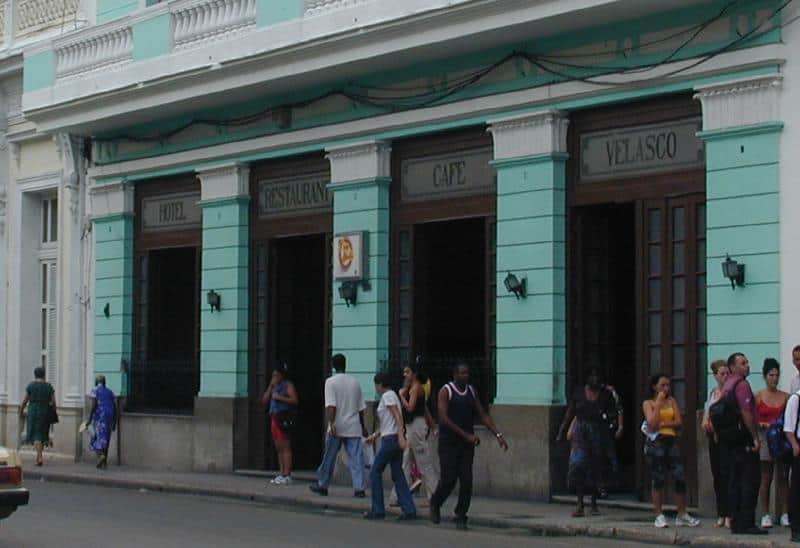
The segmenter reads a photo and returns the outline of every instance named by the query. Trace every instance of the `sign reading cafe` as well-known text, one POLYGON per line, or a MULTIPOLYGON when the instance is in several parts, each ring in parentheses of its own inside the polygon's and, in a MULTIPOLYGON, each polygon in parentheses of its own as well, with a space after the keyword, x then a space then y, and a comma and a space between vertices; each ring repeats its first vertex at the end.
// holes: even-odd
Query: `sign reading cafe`
POLYGON ((310 213, 322 213, 330 209, 332 205, 332 195, 327 188, 329 177, 327 173, 321 173, 305 176, 263 180, 258 182, 258 212, 260 218, 292 216, 310 213))
POLYGON ((495 187, 495 173, 491 166, 492 150, 483 148, 474 150, 403 160, 401 167, 401 199, 405 202, 411 202, 492 193, 495 187))
POLYGON ((693 119, 670 123, 641 126, 583 134, 580 139, 581 162, 580 177, 581 182, 589 182, 624 177, 630 177, 702 166, 704 161, 703 142, 695 136, 701 128, 701 120, 693 119))

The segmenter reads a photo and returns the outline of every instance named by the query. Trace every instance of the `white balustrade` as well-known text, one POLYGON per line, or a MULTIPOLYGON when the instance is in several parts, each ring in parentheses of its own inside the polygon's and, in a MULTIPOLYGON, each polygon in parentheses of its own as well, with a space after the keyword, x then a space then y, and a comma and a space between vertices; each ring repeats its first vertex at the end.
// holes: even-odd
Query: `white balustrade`
POLYGON ((182 4, 171 7, 174 29, 173 42, 175 50, 184 49, 216 40, 255 26, 256 20, 256 0, 202 0, 186 4, 182 4))
POLYGON ((5 38, 6 14, 6 0, 0 0, 0 43, 3 43, 5 38))
POLYGON ((23 35, 47 28, 58 26, 65 26, 72 28, 79 6, 79 0, 19 0, 15 2, 14 23, 16 35, 23 35))
POLYGON ((304 12, 305 16, 311 16, 338 9, 354 6, 364 3, 369 0, 305 0, 305 8, 304 12))
POLYGON ((79 74, 83 74, 103 68, 107 68, 128 62, 132 59, 133 45, 132 30, 130 26, 126 26, 112 29, 65 43, 56 45, 56 77, 60 79, 79 74))

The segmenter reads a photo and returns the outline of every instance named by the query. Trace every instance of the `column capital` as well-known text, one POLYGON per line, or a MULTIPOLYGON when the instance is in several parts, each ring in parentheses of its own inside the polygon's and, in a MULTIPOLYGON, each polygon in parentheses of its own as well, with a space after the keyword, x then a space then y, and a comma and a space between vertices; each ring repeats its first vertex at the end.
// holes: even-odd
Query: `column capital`
POLYGON ((340 183, 364 181, 391 177, 391 146, 389 142, 376 140, 331 147, 326 149, 326 157, 331 163, 331 183, 340 183))
POLYGON ((756 77, 733 80, 697 87, 694 98, 702 103, 703 131, 720 130, 780 121, 779 108, 779 96, 782 83, 782 74, 772 74, 756 77))
POLYGON ((537 113, 520 115, 511 117, 489 120, 488 132, 492 134, 494 142, 494 160, 502 160, 556 153, 564 153, 567 149, 566 143, 567 129, 569 121, 566 113, 558 111, 547 111, 537 113))
POLYGON ((199 169, 195 172, 201 183, 201 201, 215 200, 249 195, 249 177, 250 169, 247 164, 236 162, 199 169))
POLYGON ((90 184, 91 212, 91 219, 95 219, 113 215, 132 214, 134 210, 134 191, 133 184, 124 178, 117 181, 108 183, 98 184, 94 181, 90 184))

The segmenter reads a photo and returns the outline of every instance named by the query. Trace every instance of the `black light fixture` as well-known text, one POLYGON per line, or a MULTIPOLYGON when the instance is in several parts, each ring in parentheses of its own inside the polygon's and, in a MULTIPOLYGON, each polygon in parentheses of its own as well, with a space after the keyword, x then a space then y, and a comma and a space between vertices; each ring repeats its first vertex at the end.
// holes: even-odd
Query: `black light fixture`
POLYGON ((207 302, 211 309, 212 314, 214 310, 219 311, 221 307, 221 296, 214 290, 209 290, 207 294, 207 302))
POLYGON ((509 271, 504 281, 505 287, 508 292, 513 292, 517 299, 526 298, 527 294, 526 289, 526 278, 518 279, 517 276, 510 272, 509 271))
POLYGON ((744 286, 745 282, 745 265, 731 259, 729 255, 726 254, 726 260, 721 264, 723 273, 724 276, 730 280, 732 289, 735 290, 736 286, 744 286))
POLYGON ((106 303, 103 309, 103 313, 106 318, 109 318, 110 316, 110 303, 106 303))
POLYGON ((340 298, 342 298, 345 302, 347 307, 350 307, 351 305, 355 306, 357 299, 357 294, 358 286, 357 282, 353 281, 344 281, 340 286, 338 290, 340 298))

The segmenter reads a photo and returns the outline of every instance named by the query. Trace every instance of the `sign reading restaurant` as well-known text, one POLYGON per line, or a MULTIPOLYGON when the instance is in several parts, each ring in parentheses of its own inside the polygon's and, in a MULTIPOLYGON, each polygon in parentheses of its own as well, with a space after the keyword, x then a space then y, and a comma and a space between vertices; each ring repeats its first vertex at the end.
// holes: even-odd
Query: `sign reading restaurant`
POLYGON ((581 182, 586 182, 644 175, 702 166, 704 162, 703 142, 695 136, 701 128, 701 122, 698 118, 670 123, 641 126, 583 134, 580 139, 581 161, 580 178, 581 182))
POLYGON ((401 168, 401 197, 403 201, 410 202, 489 193, 495 192, 495 173, 490 164, 493 155, 490 148, 468 151, 403 160, 401 168))
POLYGON ((328 190, 329 176, 327 172, 297 177, 289 177, 258 181, 258 213, 261 218, 273 217, 292 216, 310 213, 321 213, 330 209, 332 205, 332 194, 328 190))
POLYGON ((190 192, 160 195, 142 199, 142 231, 181 230, 202 227, 202 216, 201 209, 198 203, 201 198, 200 192, 190 192))

